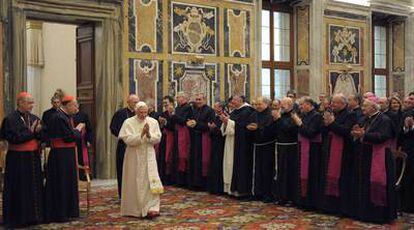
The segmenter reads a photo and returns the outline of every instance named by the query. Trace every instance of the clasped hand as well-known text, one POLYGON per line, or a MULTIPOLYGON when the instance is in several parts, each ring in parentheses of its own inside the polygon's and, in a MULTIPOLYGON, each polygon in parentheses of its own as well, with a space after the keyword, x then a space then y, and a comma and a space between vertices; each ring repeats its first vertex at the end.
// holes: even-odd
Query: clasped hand
POLYGON ((148 123, 146 123, 143 128, 141 135, 141 138, 145 136, 148 136, 146 137, 151 138, 150 132, 149 131, 149 127, 148 123))

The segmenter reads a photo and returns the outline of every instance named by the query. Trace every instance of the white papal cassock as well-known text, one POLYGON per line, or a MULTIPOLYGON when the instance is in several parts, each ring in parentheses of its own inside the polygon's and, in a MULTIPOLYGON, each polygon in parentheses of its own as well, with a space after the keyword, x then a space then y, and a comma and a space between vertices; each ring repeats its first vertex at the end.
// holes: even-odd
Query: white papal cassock
POLYGON ((160 198, 159 194, 163 193, 163 187, 158 172, 154 145, 160 142, 161 134, 158 123, 155 119, 148 117, 144 120, 140 120, 135 116, 124 121, 118 137, 123 140, 127 146, 123 165, 123 169, 121 205, 121 215, 126 216, 145 217, 149 211, 159 212, 160 206, 160 198), (141 139, 141 134, 145 123, 148 123, 151 139, 145 136, 141 139))

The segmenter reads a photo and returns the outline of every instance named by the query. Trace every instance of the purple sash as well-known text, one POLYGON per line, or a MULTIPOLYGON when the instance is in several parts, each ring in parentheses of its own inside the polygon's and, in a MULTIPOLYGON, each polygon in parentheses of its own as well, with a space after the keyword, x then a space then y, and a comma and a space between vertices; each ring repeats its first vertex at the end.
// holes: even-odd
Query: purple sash
POLYGON ((386 157, 386 148, 391 145, 391 141, 387 141, 381 144, 375 144, 371 146, 373 146, 372 155, 372 159, 370 173, 370 188, 371 200, 375 205, 380 206, 386 206, 387 201, 386 190, 387 181, 386 170, 385 155, 386 157))
POLYGON ((166 169, 166 173, 168 176, 171 172, 172 160, 172 153, 174 145, 174 132, 170 130, 164 129, 163 132, 165 136, 166 141, 165 156, 166 169))
POLYGON ((317 142, 315 143, 321 142, 321 135, 319 134, 315 137, 311 139, 306 138, 299 134, 300 150, 300 179, 301 195, 302 197, 306 197, 307 191, 307 186, 309 175, 309 160, 310 146, 311 142, 317 142))
POLYGON ((189 130, 186 126, 176 125, 176 127, 178 138, 178 171, 182 172, 186 172, 187 170, 187 161, 190 149, 190 137, 189 130))
POLYGON ((331 141, 330 145, 329 158, 327 174, 327 182, 326 180, 327 185, 325 193, 327 195, 338 197, 339 197, 339 179, 341 175, 341 168, 343 149, 343 141, 344 141, 342 137, 332 132, 329 132, 329 136, 331 141))
POLYGON ((89 167, 89 158, 87 149, 87 145, 85 141, 86 132, 85 129, 82 129, 81 134, 81 142, 82 150, 83 162, 83 166, 85 167, 89 167))
POLYGON ((211 146, 211 141, 210 137, 209 132, 203 132, 202 135, 202 176, 205 177, 208 175, 209 166, 210 164, 211 146))

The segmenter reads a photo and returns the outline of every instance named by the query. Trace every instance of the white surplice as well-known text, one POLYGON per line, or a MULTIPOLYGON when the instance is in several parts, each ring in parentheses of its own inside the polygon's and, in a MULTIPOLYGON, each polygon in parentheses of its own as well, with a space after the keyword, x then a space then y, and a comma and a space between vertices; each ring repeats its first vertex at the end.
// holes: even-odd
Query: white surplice
POLYGON ((228 194, 232 194, 231 191, 231 186, 233 171, 234 151, 235 129, 235 123, 234 121, 229 119, 227 125, 222 124, 221 129, 222 135, 225 136, 224 156, 223 157, 223 188, 224 192, 228 194))
POLYGON ((163 193, 163 187, 158 172, 154 145, 160 142, 161 134, 158 123, 155 119, 148 117, 144 120, 140 120, 135 116, 125 120, 119 134, 119 138, 125 142, 127 146, 124 159, 123 168, 122 186, 121 207, 121 215, 126 216, 145 217, 149 211, 159 212, 160 206, 160 193, 163 193), (149 126, 150 138, 145 137, 141 138, 141 133, 146 122, 149 126))

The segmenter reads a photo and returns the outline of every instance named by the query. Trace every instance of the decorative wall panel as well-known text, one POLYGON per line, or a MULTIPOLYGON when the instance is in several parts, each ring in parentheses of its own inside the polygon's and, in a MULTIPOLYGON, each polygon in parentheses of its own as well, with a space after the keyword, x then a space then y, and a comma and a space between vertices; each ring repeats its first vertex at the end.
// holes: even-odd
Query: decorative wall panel
POLYGON ((217 33, 216 28, 217 10, 215 7, 211 7, 173 2, 172 1, 171 14, 172 23, 171 21, 172 43, 172 53, 187 53, 211 55, 216 55, 217 51, 217 33))
POLYGON ((197 64, 182 62, 172 62, 170 70, 169 88, 170 95, 176 95, 180 91, 185 92, 189 97, 192 102, 194 100, 196 95, 201 93, 206 95, 208 104, 212 104, 215 100, 219 99, 219 88, 220 84, 217 75, 217 65, 213 63, 205 63, 197 64))
POLYGON ((254 4, 254 0, 226 0, 226 1, 239 3, 243 3, 254 4))
POLYGON ((372 24, 364 14, 360 17, 355 14, 351 14, 343 15, 333 11, 328 17, 325 13, 324 21, 325 29, 324 37, 326 46, 323 51, 325 59, 324 64, 324 72, 326 75, 322 82, 326 85, 326 93, 336 93, 341 92, 347 95, 358 92, 372 91, 372 82, 370 77, 371 71, 371 62, 367 58, 372 59, 370 53, 371 36, 367 36, 368 27, 372 24))
POLYGON ((338 25, 334 25, 330 24, 329 27, 329 64, 353 64, 357 65, 360 64, 360 43, 361 45, 360 36, 360 29, 356 27, 344 26, 338 25))
POLYGON ((129 51, 142 52, 162 52, 162 38, 163 34, 162 27, 162 0, 128 0, 129 2, 128 12, 129 28, 130 33, 128 37, 129 41, 129 51))
POLYGON ((250 75, 249 66, 245 64, 236 64, 232 63, 234 64, 226 64, 225 67, 225 97, 227 98, 231 96, 232 95, 246 95, 248 99, 249 98, 248 93, 250 89, 248 84, 247 84, 250 80, 250 75))
POLYGON ((161 109, 162 97, 162 84, 163 80, 162 61, 150 60, 130 59, 130 88, 129 93, 135 93, 139 96, 141 100, 153 102, 159 109, 161 109))
POLYGON ((249 57, 249 41, 250 41, 249 37, 250 25, 249 21, 250 17, 250 12, 246 11, 239 10, 233 9, 224 9, 224 29, 225 37, 224 41, 225 51, 225 56, 236 57, 249 57))
POLYGON ((404 93, 405 82, 404 75, 394 75, 392 76, 393 90, 391 91, 399 93, 399 94, 402 98, 405 94, 404 93))
POLYGON ((393 59, 393 65, 392 70, 396 72, 404 72, 405 70, 405 23, 403 22, 396 22, 398 23, 393 23, 392 27, 393 53, 392 51, 393 56, 392 61, 393 59))
POLYGON ((253 68, 257 68, 256 59, 250 54, 257 53, 254 41, 256 38, 255 29, 257 14, 255 0, 225 0, 221 1, 199 0, 123 0, 126 15, 124 19, 124 64, 124 87, 129 88, 129 92, 125 92, 124 96, 136 92, 145 100, 152 100, 159 105, 157 109, 163 109, 160 105, 162 97, 166 95, 175 96, 178 91, 186 91, 193 100, 195 94, 200 93, 206 94, 210 106, 214 101, 223 100, 234 92, 250 97, 255 94, 254 80, 249 76, 255 72, 253 68))
POLYGON ((342 71, 330 71, 329 74, 329 80, 330 92, 333 96, 333 94, 341 93, 345 95, 346 96, 350 96, 348 95, 359 93, 361 88, 360 83, 360 72, 350 71, 352 72, 342 71))
POLYGON ((310 73, 308 69, 304 70, 298 70, 296 80, 297 78, 297 89, 298 97, 305 96, 309 96, 309 83, 310 73))
POLYGON ((309 6, 305 6, 301 7, 297 7, 297 20, 296 18, 297 26, 297 40, 296 38, 297 44, 297 65, 308 65, 310 64, 309 57, 309 46, 310 42, 309 38, 310 32, 310 24, 309 6))

